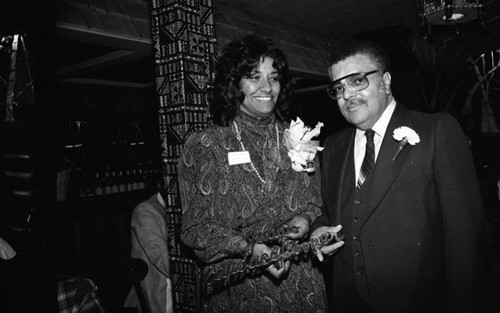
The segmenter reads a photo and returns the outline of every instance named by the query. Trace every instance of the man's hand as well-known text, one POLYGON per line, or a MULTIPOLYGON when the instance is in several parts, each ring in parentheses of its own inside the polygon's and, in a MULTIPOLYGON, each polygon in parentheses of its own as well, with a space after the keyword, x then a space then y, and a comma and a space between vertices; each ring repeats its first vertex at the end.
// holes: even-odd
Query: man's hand
MULTIPOLYGON (((316 254, 319 259, 322 263, 324 259, 324 255, 328 256, 334 253, 341 247, 344 245, 344 241, 333 241, 328 245, 322 246, 320 249, 316 248, 316 254)), ((338 225, 336 226, 323 226, 318 228, 311 233, 310 238, 316 238, 320 236, 325 233, 338 233, 342 229, 342 225, 338 225)))

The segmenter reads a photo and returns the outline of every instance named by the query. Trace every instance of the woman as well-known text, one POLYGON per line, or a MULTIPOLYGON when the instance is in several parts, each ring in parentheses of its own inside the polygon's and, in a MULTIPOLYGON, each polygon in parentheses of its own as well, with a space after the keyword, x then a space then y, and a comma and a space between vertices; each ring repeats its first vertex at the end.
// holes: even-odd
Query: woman
POLYGON ((290 258, 279 258, 278 245, 283 249, 284 236, 293 243, 307 247, 307 234, 309 226, 320 212, 319 171, 311 173, 292 169, 291 161, 283 144, 283 132, 290 124, 285 123, 287 104, 291 84, 286 58, 282 51, 273 47, 268 41, 254 35, 228 43, 219 59, 213 88, 210 98, 210 110, 214 124, 202 132, 193 134, 186 142, 179 164, 179 177, 183 209, 182 228, 182 241, 192 248, 204 266, 204 282, 207 289, 204 312, 326 312, 324 286, 318 269, 312 262, 311 253, 303 252, 290 258), (268 256, 277 262, 265 262, 268 256))

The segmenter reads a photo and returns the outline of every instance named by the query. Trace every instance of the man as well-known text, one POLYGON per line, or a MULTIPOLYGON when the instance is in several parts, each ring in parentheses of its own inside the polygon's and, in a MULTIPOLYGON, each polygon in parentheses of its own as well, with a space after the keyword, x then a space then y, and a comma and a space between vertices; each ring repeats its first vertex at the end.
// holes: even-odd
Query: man
POLYGON ((344 241, 323 247, 316 252, 322 262, 325 256, 333 255, 331 273, 325 273, 326 284, 332 287, 329 298, 335 312, 471 312, 480 268, 483 215, 482 201, 471 154, 464 134, 456 120, 447 113, 426 114, 408 110, 394 99, 391 88, 390 60, 383 50, 369 42, 353 41, 337 49, 329 68, 331 83, 327 93, 336 101, 345 119, 354 126, 332 135, 326 139, 322 159, 322 193, 324 204, 322 214, 311 227, 311 237, 316 237, 325 232, 338 232, 341 228, 345 237, 344 241), (364 133, 373 133, 373 143, 364 133), (364 165, 365 150, 368 150, 364 165))
MULTIPOLYGON (((173 309, 172 286, 170 276, 170 265, 167 238, 167 228, 165 218, 165 202, 162 192, 157 192, 148 199, 140 203, 134 208, 131 219, 131 257, 141 259, 147 263, 148 267, 148 271, 146 277, 141 281, 141 285, 146 298, 147 306, 151 313, 172 313, 173 309)), ((139 298, 134 288, 132 288, 129 293, 124 306, 137 308, 140 312, 144 313, 141 307, 139 298)))

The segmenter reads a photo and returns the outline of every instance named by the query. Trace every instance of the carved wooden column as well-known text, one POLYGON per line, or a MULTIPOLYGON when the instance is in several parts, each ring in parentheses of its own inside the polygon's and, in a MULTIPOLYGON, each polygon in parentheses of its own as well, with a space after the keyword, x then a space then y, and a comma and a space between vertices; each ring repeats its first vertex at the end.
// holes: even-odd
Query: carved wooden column
POLYGON ((159 106, 159 124, 162 141, 163 172, 164 184, 167 190, 166 208, 166 220, 169 233, 169 250, 171 258, 171 271, 173 283, 174 312, 198 312, 200 308, 200 271, 192 260, 181 247, 180 237, 181 219, 181 206, 177 176, 177 166, 180 152, 186 139, 192 132, 204 129, 207 123, 207 99, 206 94, 207 84, 213 81, 214 60, 217 52, 214 19, 214 8, 212 0, 152 0, 151 18, 152 22, 152 36, 154 45, 156 78, 156 88, 159 106))

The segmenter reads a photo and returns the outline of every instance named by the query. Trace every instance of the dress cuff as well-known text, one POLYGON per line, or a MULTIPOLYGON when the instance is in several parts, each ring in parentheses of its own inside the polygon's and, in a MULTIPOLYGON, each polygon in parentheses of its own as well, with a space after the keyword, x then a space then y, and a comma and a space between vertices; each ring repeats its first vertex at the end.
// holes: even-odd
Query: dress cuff
POLYGON ((306 216, 309 222, 309 226, 315 221, 316 217, 314 213, 312 212, 306 212, 302 215, 306 216))

